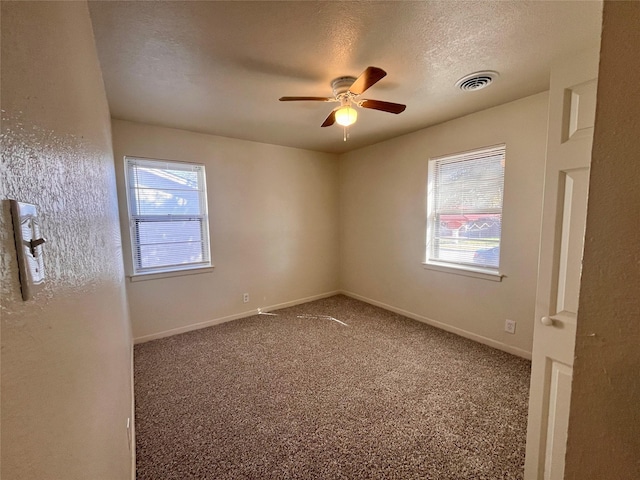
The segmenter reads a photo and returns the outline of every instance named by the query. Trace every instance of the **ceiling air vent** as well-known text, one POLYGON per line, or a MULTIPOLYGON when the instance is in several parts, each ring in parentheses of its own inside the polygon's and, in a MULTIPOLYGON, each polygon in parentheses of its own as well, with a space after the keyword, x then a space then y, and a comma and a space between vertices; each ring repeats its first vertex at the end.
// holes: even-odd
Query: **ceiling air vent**
POLYGON ((455 85, 462 91, 474 91, 482 89, 490 85, 499 74, 495 71, 480 71, 465 76, 458 80, 455 85))

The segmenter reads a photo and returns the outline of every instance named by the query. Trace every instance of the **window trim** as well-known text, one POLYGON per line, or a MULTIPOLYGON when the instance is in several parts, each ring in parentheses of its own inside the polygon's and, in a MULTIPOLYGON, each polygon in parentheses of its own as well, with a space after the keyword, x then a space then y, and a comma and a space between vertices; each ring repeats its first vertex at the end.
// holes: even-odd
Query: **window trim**
MULTIPOLYGON (((500 271, 503 267, 500 261, 496 268, 430 259, 431 250, 433 246, 432 232, 433 228, 433 219, 436 213, 434 202, 435 164, 440 161, 448 160, 447 163, 462 162, 484 157, 494 152, 501 152, 506 161, 506 144, 502 143, 466 151, 429 158, 428 163, 427 202, 425 256, 422 265, 426 269, 478 278, 500 282, 505 275, 500 271)), ((503 201, 500 211, 501 217, 504 211, 503 201)), ((503 237, 501 231, 499 245, 502 244, 503 237)), ((504 196, 504 176, 503 178, 503 200, 504 196)))
POLYGON ((450 264, 442 263, 433 260, 429 262, 422 262, 424 268, 426 269, 445 273, 454 274, 470 277, 499 282, 501 282, 506 275, 494 270, 490 270, 482 267, 471 267, 466 265, 462 265, 459 267, 455 267, 450 264))
POLYGON ((194 162, 149 158, 134 156, 124 156, 125 186, 129 234, 131 249, 130 255, 132 272, 129 276, 131 281, 149 280, 153 279, 210 272, 213 268, 211 257, 211 250, 206 177, 206 168, 204 164, 194 162), (131 188, 130 165, 135 163, 158 167, 164 164, 168 167, 172 165, 181 165, 199 168, 199 182, 200 186, 198 198, 201 211, 201 215, 135 215, 131 201, 131 188), (158 219, 163 218, 179 218, 188 219, 198 218, 202 222, 201 235, 203 246, 203 253, 207 255, 205 260, 191 263, 149 268, 143 268, 138 265, 138 257, 136 253, 138 246, 136 239, 136 222, 142 219, 158 219))
POLYGON ((214 271, 214 265, 207 267, 197 267, 179 270, 151 273, 136 274, 128 276, 130 282, 135 282, 158 279, 190 275, 208 273, 214 271))

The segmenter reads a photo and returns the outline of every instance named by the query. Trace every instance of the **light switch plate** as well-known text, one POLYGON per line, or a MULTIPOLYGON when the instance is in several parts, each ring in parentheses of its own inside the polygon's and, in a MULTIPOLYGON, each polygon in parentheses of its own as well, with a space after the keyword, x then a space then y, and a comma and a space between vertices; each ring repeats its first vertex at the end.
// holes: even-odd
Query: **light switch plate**
POLYGON ((31 299, 36 292, 44 286, 45 274, 43 256, 43 246, 45 239, 41 236, 36 207, 31 204, 10 200, 11 212, 13 221, 14 233, 19 269, 22 297, 25 301, 31 299))

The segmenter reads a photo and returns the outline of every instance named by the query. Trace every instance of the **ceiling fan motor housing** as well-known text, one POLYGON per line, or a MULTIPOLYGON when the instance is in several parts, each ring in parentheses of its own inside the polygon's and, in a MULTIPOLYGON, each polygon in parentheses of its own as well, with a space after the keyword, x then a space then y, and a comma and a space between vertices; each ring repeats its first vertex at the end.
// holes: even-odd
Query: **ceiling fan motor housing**
POLYGON ((354 82, 355 82, 356 78, 351 76, 346 76, 342 77, 338 77, 331 82, 331 86, 333 90, 334 96, 338 97, 338 96, 346 93, 354 82))

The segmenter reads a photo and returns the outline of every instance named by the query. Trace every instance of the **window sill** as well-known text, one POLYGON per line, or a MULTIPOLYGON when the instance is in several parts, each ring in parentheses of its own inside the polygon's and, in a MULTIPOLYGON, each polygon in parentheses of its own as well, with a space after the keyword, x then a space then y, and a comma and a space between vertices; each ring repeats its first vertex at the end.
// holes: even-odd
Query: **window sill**
POLYGON ((131 275, 129 277, 130 282, 135 282, 151 280, 165 278, 189 275, 208 273, 214 271, 214 266, 210 266, 208 267, 201 267, 171 271, 152 273, 146 273, 131 275))
POLYGON ((432 262, 422 262, 425 269, 433 270, 445 273, 460 275, 492 281, 501 282, 504 275, 492 270, 479 267, 465 267, 461 266, 457 267, 453 267, 448 264, 432 262))

